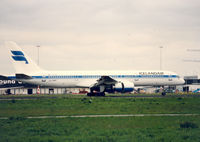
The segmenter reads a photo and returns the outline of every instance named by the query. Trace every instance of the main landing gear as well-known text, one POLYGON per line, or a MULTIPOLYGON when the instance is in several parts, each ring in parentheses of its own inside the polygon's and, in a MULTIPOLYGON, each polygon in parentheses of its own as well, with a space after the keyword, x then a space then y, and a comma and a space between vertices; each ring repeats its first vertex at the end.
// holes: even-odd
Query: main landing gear
POLYGON ((91 93, 87 93, 87 96, 105 96, 105 93, 103 92, 97 92, 93 93, 94 92, 91 93))
POLYGON ((100 88, 96 87, 98 88, 92 87, 91 89, 90 87, 90 92, 86 94, 88 95, 86 96, 105 96, 105 91, 102 90, 101 92, 100 88))

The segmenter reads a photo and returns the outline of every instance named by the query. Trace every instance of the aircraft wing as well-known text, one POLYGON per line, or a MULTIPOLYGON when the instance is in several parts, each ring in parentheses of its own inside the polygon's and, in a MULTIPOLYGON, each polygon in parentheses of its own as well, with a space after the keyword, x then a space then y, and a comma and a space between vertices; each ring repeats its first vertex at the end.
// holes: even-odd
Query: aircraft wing
POLYGON ((101 78, 96 81, 98 82, 94 85, 96 86, 105 85, 109 85, 116 84, 118 81, 109 76, 101 76, 101 78))
POLYGON ((101 95, 103 93, 106 92, 112 93, 116 91, 117 92, 125 93, 126 92, 132 92, 134 90, 134 86, 133 82, 132 82, 125 80, 118 80, 114 79, 110 76, 101 76, 97 81, 96 79, 96 83, 91 87, 91 92, 93 92, 92 90, 94 90, 98 92, 100 92, 101 95))
POLYGON ((117 81, 109 76, 101 76, 98 80, 94 79, 86 80, 82 81, 76 85, 78 86, 76 87, 81 87, 79 86, 83 87, 84 86, 86 88, 90 87, 88 88, 97 87, 103 85, 115 85, 113 84, 117 83, 117 81))

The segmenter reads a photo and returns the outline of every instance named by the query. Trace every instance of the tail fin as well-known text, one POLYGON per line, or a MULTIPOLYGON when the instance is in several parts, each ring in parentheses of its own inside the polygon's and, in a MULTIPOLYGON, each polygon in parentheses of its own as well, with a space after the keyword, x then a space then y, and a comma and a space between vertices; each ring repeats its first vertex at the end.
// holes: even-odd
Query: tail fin
POLYGON ((16 71, 16 74, 30 74, 35 73, 41 71, 41 69, 28 57, 16 43, 9 41, 7 42, 5 42, 5 47, 9 49, 10 56, 13 64, 16 71))

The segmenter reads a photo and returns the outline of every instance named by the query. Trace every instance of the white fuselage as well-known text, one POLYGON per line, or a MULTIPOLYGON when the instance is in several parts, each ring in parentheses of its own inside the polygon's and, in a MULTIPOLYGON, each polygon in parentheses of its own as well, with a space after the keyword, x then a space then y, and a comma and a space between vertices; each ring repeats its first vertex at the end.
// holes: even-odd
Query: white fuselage
POLYGON ((184 82, 183 78, 181 78, 175 73, 167 71, 45 71, 36 73, 32 74, 29 74, 33 79, 24 80, 20 80, 25 82, 42 86, 63 87, 69 87, 74 88, 79 87, 88 88, 92 86, 93 84, 97 82, 97 80, 101 78, 101 76, 108 76, 118 81, 123 81, 121 82, 127 81, 132 82, 134 86, 158 86, 175 85, 179 85, 184 84, 184 82))

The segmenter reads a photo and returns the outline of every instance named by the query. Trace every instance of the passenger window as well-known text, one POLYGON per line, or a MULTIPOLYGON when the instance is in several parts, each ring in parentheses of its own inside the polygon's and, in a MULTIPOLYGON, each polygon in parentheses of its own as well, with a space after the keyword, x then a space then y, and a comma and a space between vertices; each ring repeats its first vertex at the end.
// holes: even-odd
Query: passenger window
POLYGON ((139 79, 134 79, 135 81, 139 81, 139 79))
POLYGON ((169 81, 174 81, 171 79, 171 78, 167 80, 169 81))

